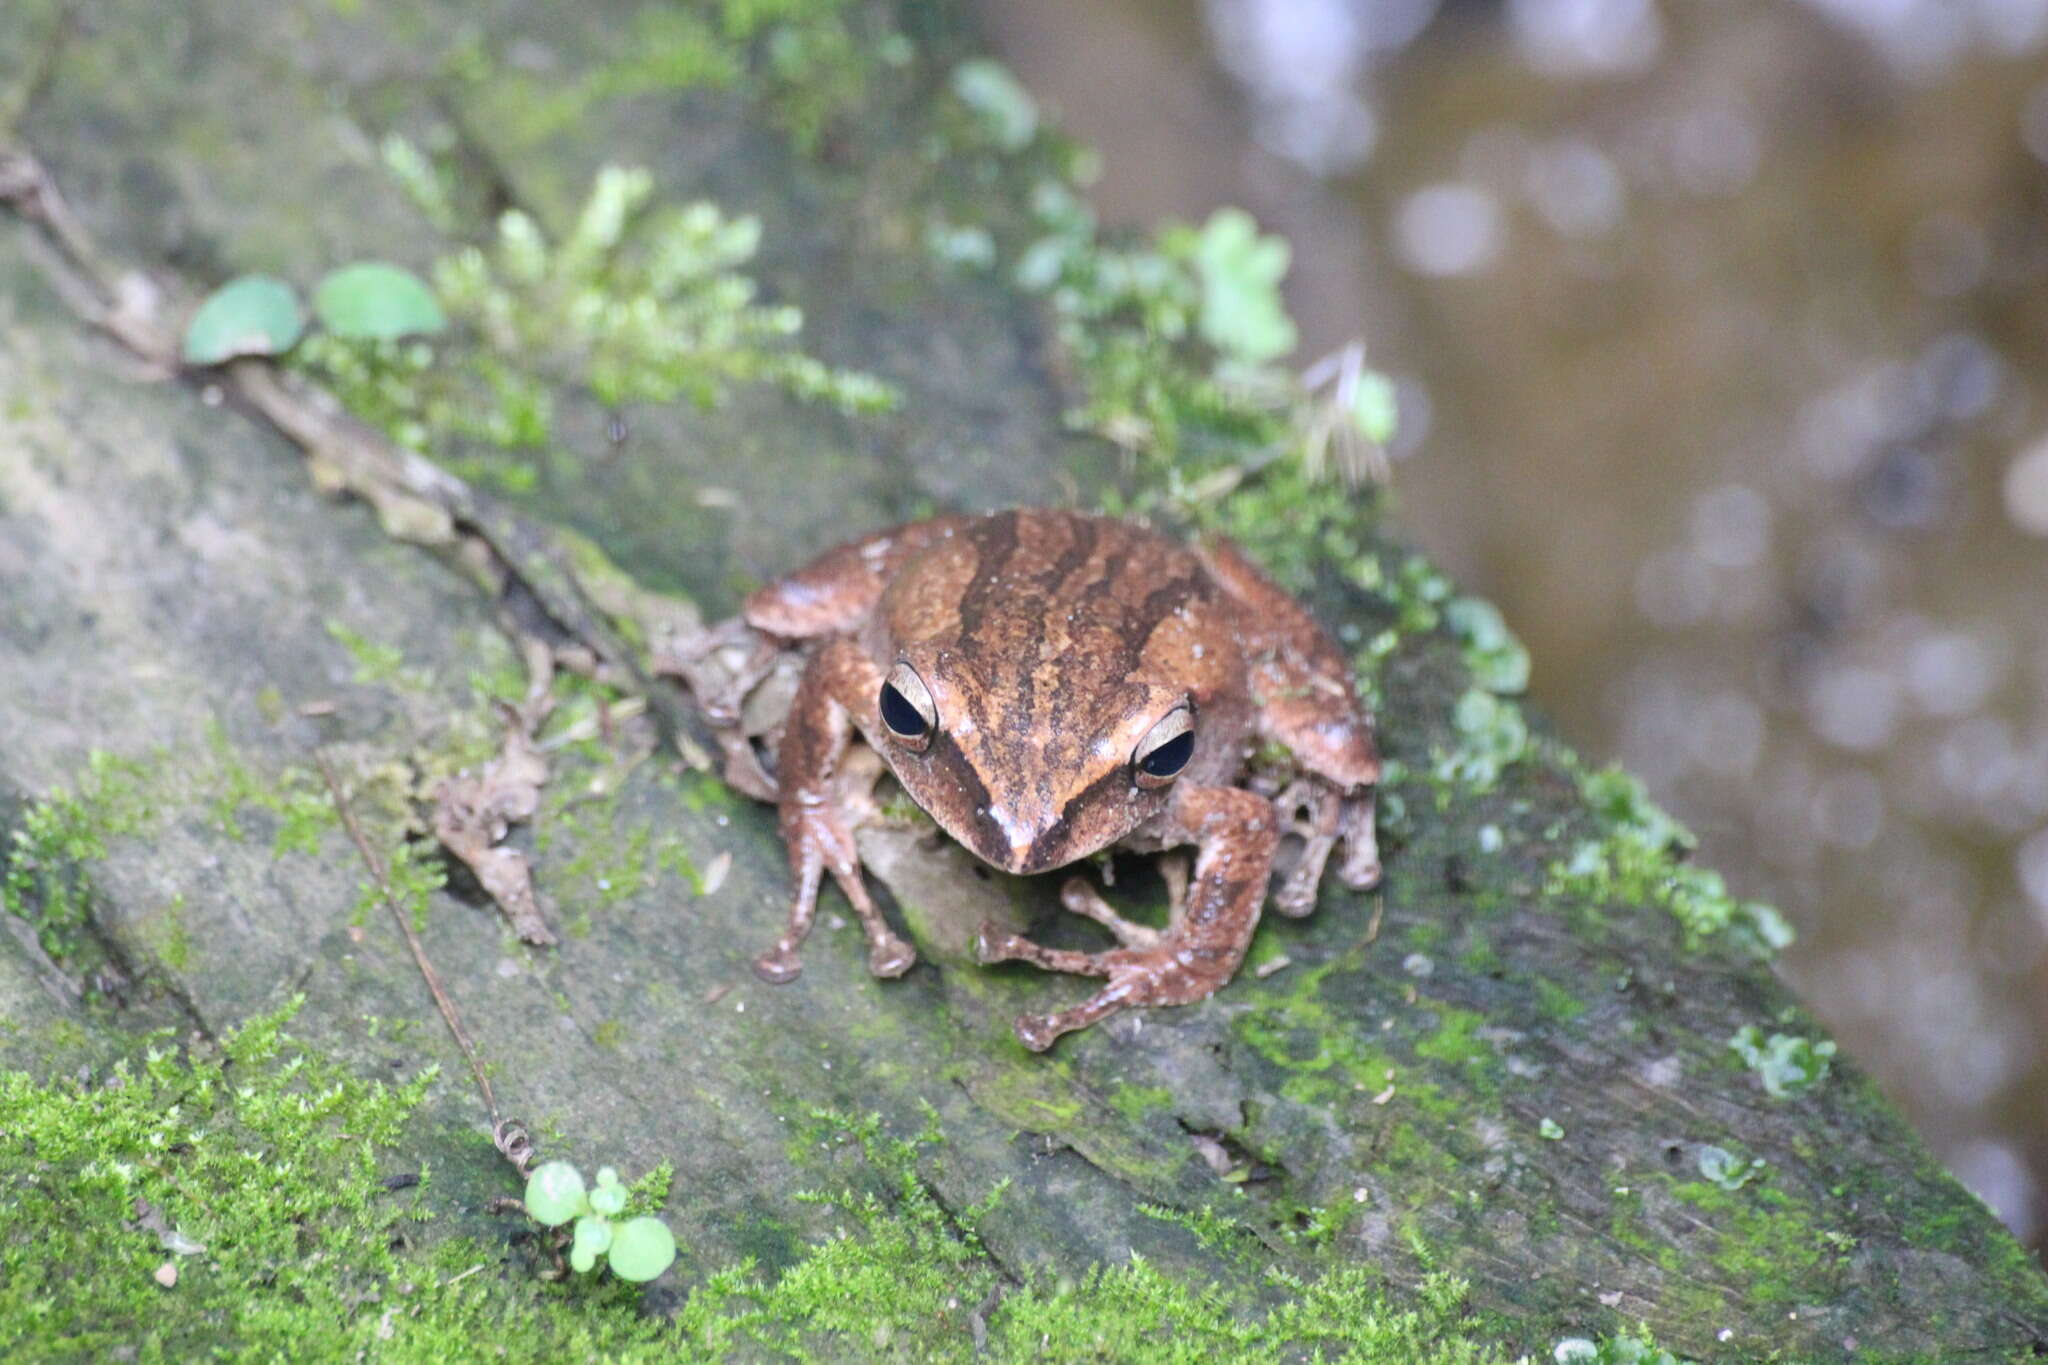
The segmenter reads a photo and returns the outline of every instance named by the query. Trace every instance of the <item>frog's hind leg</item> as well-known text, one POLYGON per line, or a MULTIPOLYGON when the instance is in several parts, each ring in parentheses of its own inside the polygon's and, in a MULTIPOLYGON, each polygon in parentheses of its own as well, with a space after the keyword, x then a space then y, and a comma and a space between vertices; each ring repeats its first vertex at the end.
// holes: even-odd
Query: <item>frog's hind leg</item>
POLYGON ((1308 770, 1346 793, 1377 783, 1381 771, 1369 714, 1357 696, 1351 662, 1307 609, 1266 576, 1228 539, 1210 536, 1197 548, 1208 571, 1237 606, 1235 628, 1246 652, 1260 733, 1288 748, 1308 770))
POLYGON ((1305 838, 1304 856, 1276 896, 1276 907, 1286 914, 1306 914, 1313 905, 1316 884, 1336 842, 1346 845, 1337 875, 1359 890, 1378 883, 1380 868, 1373 826, 1373 790, 1381 775, 1370 715, 1357 696, 1350 660, 1306 610, 1261 571, 1229 540, 1214 536, 1198 547, 1206 568, 1239 608, 1237 631, 1245 645, 1260 734, 1288 749, 1322 793, 1295 802, 1293 814, 1308 808, 1307 821, 1290 831, 1305 838))

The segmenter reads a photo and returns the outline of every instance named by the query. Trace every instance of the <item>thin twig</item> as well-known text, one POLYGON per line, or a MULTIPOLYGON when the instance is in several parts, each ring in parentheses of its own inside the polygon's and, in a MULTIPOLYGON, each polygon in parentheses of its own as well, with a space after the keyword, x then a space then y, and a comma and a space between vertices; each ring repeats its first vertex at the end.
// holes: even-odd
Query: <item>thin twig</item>
POLYGON ((466 1059, 496 1129, 503 1122, 490 1083, 457 1012, 406 913, 391 886, 384 865, 364 835, 334 771, 324 752, 316 750, 314 756, 342 823, 378 887, 380 896, 391 912, 401 932, 449 1030, 466 1059))

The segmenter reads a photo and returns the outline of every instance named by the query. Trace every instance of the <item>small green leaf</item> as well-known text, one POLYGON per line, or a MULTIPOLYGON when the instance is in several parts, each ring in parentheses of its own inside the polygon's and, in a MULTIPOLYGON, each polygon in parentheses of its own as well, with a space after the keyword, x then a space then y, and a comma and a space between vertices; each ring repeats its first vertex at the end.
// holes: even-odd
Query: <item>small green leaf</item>
POLYGON ((1766 1163, 1760 1157, 1745 1162, 1725 1149, 1715 1146, 1705 1146, 1699 1149, 1696 1159, 1699 1171, 1708 1180, 1728 1191, 1735 1191, 1762 1173, 1766 1163))
POLYGON ((1539 1133, 1542 1138, 1553 1141, 1561 1140, 1565 1135, 1565 1130, 1553 1119, 1546 1116, 1539 1123, 1539 1133))
POLYGON ((303 319, 298 296, 289 284, 267 275, 246 275, 234 279, 210 295, 193 315, 183 339, 183 359, 192 365, 215 365, 241 355, 277 355, 289 350, 303 332, 303 319))
POLYGON ((676 1258, 677 1250, 673 1232, 658 1219, 642 1215, 616 1227, 610 1244, 609 1263, 613 1272, 621 1278, 638 1282, 651 1281, 668 1268, 676 1258))
POLYGON ((544 1163, 533 1171, 527 1184, 524 1201, 528 1214, 544 1226, 559 1226, 587 1210, 584 1181, 579 1171, 570 1163, 558 1160, 544 1163))
POLYGON ((1204 339, 1223 354, 1255 365, 1274 360, 1295 348, 1298 335, 1278 290, 1289 264, 1290 249, 1284 238, 1260 235, 1255 220, 1241 208, 1222 208, 1213 213, 1194 238, 1193 261, 1203 289, 1198 327, 1204 339))
POLYGON ((619 1180, 616 1170, 609 1166, 600 1168, 597 1173, 595 1186, 589 1194, 589 1205, 595 1213, 609 1217, 622 1213, 626 1205, 627 1192, 619 1180))
POLYGON ((333 270, 317 285, 313 300, 314 311, 327 330, 337 336, 356 339, 387 340, 442 331, 446 326, 445 314, 427 285, 409 270, 383 262, 359 262, 333 270))
POLYGON ((1775 1099, 1791 1098, 1818 1084, 1827 1077, 1837 1045, 1831 1040, 1812 1041, 1801 1037, 1774 1032, 1766 1040, 1758 1027, 1746 1026, 1730 1039, 1729 1046, 1759 1078, 1768 1094, 1775 1099))
POLYGON ((954 94, 976 112, 993 141, 1004 151, 1015 152, 1029 144, 1036 135, 1039 124, 1039 111, 1035 100, 1010 71, 998 62, 985 59, 974 59, 962 63, 952 72, 951 83, 954 94))
MULTIPOLYGON (((577 1219, 573 1230, 572 1253, 589 1260, 608 1251, 613 1241, 613 1227, 605 1217, 594 1215, 586 1215, 577 1219)), ((586 1264, 578 1269, 589 1269, 586 1264)))

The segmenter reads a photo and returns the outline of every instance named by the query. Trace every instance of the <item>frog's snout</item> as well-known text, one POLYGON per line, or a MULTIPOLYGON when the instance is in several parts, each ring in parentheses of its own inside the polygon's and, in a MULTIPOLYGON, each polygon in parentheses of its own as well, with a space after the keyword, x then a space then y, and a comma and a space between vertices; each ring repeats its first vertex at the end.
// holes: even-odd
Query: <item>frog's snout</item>
POLYGON ((1029 808, 995 801, 981 812, 982 837, 973 843, 974 850, 994 867, 1017 876, 1044 870, 1066 860, 1059 856, 1065 842, 1063 821, 1058 810, 1029 808))

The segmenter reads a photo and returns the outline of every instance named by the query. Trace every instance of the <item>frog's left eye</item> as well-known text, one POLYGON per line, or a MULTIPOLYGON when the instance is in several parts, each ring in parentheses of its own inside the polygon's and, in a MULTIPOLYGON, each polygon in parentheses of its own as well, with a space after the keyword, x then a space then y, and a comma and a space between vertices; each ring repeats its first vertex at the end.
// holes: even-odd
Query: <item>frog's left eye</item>
POLYGON ((1180 774, 1192 757, 1195 739, 1192 718, 1187 706, 1177 708, 1159 721, 1139 744, 1133 754, 1135 781, 1140 788, 1155 789, 1165 786, 1180 774))
POLYGON ((936 727, 935 705, 928 689, 916 672, 906 663, 898 662, 879 691, 878 708, 883 725, 895 740, 913 750, 922 750, 928 745, 936 727))

